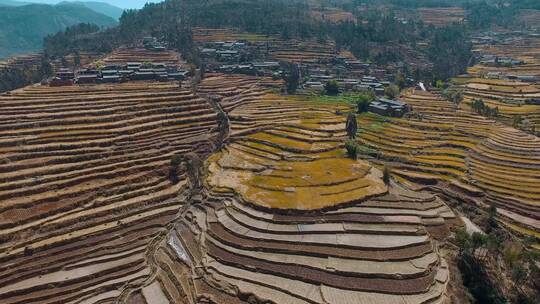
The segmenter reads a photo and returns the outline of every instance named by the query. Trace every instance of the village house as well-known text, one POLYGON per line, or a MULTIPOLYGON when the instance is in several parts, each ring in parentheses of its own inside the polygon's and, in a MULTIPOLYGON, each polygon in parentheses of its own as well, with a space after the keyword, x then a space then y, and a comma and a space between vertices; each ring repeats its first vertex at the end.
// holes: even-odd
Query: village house
POLYGON ((76 81, 77 84, 85 84, 96 83, 99 77, 99 71, 94 69, 82 69, 78 71, 76 81))
POLYGON ((126 69, 128 70, 137 71, 141 68, 142 64, 141 62, 128 62, 127 65, 126 69))
POLYGON ((74 84, 75 80, 75 73, 72 71, 68 69, 64 68, 61 68, 56 74, 54 78, 50 81, 49 85, 52 87, 66 86, 70 86, 74 84))
POLYGON ((401 101, 384 98, 380 98, 376 101, 371 102, 368 108, 368 111, 377 114, 384 116, 397 117, 401 117, 408 112, 411 111, 411 106, 401 101))

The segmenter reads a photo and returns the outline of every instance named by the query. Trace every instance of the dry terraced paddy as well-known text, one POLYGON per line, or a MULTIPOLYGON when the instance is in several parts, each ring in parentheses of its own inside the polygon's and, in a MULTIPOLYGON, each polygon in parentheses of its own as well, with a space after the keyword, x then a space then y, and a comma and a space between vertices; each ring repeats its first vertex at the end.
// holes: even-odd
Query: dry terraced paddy
POLYGON ((237 32, 231 29, 220 29, 196 28, 194 31, 194 40, 203 43, 222 41, 246 41, 258 45, 259 49, 262 47, 268 51, 270 59, 274 60, 301 63, 311 63, 328 62, 336 55, 334 42, 319 43, 314 40, 298 40, 294 39, 286 40, 281 39, 275 36, 264 35, 253 33, 245 33, 237 32))
POLYGON ((230 136, 224 150, 211 156, 206 163, 208 174, 203 188, 157 250, 156 261, 159 267, 155 281, 132 293, 128 299, 134 303, 142 299, 150 303, 333 303, 337 304, 380 303, 442 303, 447 300, 446 289, 449 276, 447 264, 441 256, 435 240, 447 237, 449 227, 456 223, 456 215, 437 197, 426 193, 409 191, 395 183, 388 187, 381 181, 381 172, 366 162, 345 159, 343 146, 345 117, 335 111, 348 112, 348 105, 315 103, 296 98, 289 98, 265 92, 254 77, 212 76, 199 85, 200 92, 219 96, 219 102, 230 118, 230 136))
POLYGON ((357 22, 352 12, 348 12, 337 8, 330 8, 328 9, 319 9, 321 10, 316 9, 310 11, 310 16, 318 20, 337 23, 342 22, 357 22))
POLYGON ((9 96, 0 96, 0 265, 0 299, 1 304, 16 303, 114 303, 127 287, 143 283, 153 277, 154 271, 148 259, 156 238, 165 233, 167 225, 174 220, 186 200, 182 197, 187 181, 184 169, 179 169, 180 183, 172 184, 169 180, 169 162, 173 154, 193 152, 203 156, 210 151, 209 140, 215 135, 216 113, 206 101, 186 91, 179 90, 176 84, 139 82, 116 85, 100 85, 53 88, 42 86, 31 86, 15 91, 9 96))
POLYGON ((125 64, 129 62, 150 63, 162 63, 170 65, 178 65, 183 62, 180 56, 177 52, 169 51, 155 51, 147 50, 143 48, 138 48, 120 47, 105 57, 100 61, 106 64, 125 64))
POLYGON ((462 78, 460 87, 464 90, 464 105, 470 108, 473 101, 479 99, 483 100, 485 104, 491 108, 498 108, 499 112, 499 118, 503 120, 507 125, 512 125, 514 118, 519 115, 521 117, 528 120, 532 126, 540 126, 540 105, 534 104, 528 104, 528 101, 533 99, 540 100, 540 84, 508 80, 476 78, 462 78))
POLYGON ((193 28, 193 37, 195 41, 203 43, 207 42, 226 41, 240 41, 245 40, 253 43, 270 41, 276 39, 267 35, 248 33, 242 32, 238 32, 231 29, 227 29, 199 28, 193 28))
POLYGON ((444 26, 453 23, 461 23, 464 19, 464 12, 463 8, 459 7, 441 7, 439 8, 420 8, 416 11, 419 13, 420 17, 424 23, 429 24, 436 26, 444 26))
POLYGON ((336 55, 334 43, 330 42, 321 44, 313 40, 305 40, 301 41, 297 40, 278 40, 280 41, 275 41, 270 50, 271 56, 277 60, 298 63, 313 63, 328 62, 336 55))
POLYGON ((513 230, 519 234, 537 237, 540 230, 540 168, 539 163, 540 140, 536 137, 459 109, 453 104, 442 99, 437 95, 415 91, 410 91, 402 98, 412 106, 418 117, 405 119, 391 119, 371 114, 364 115, 359 119, 360 133, 360 143, 365 146, 368 152, 387 162, 392 162, 394 176, 423 185, 430 185, 458 197, 465 195, 473 198, 479 204, 485 207, 492 203, 496 204, 501 221, 522 228, 513 230))
POLYGON ((509 56, 515 59, 523 60, 525 64, 508 67, 497 67, 478 64, 468 69, 468 76, 455 79, 456 83, 464 90, 465 96, 465 104, 470 106, 473 100, 478 99, 482 99, 486 105, 492 108, 498 107, 500 117, 511 126, 516 115, 528 120, 531 126, 539 127, 540 123, 540 105, 528 103, 531 100, 540 100, 540 82, 532 83, 506 79, 488 79, 482 77, 491 72, 500 72, 503 78, 509 75, 518 76, 535 76, 540 77, 540 38, 536 37, 525 37, 510 44, 484 45, 475 46, 481 54, 487 54, 499 56, 509 56))

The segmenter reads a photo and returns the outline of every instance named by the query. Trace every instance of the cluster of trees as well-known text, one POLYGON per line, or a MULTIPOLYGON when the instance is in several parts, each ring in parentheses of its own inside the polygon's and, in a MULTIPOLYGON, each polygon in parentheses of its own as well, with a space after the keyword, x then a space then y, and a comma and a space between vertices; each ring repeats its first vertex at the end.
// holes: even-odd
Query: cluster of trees
POLYGON ((496 5, 486 2, 488 1, 479 1, 477 2, 472 2, 465 5, 466 11, 466 17, 468 22, 468 26, 473 29, 483 29, 493 25, 503 26, 506 27, 515 22, 515 14, 518 12, 515 6, 496 5))
MULTIPOLYGON (((329 38, 335 40, 338 49, 349 49, 358 57, 372 60, 378 63, 405 61, 403 53, 412 50, 421 53, 417 48, 417 41, 429 39, 430 48, 426 54, 435 65, 433 78, 444 79, 463 72, 470 58, 470 46, 466 41, 466 36, 462 27, 455 25, 441 29, 425 25, 419 21, 402 22, 390 11, 374 9, 363 11, 354 10, 357 19, 367 22, 326 22, 312 18, 309 13, 309 7, 306 0, 283 0, 267 1, 263 0, 243 1, 239 0, 217 1, 168 0, 161 3, 147 4, 142 10, 128 10, 124 12, 117 27, 104 30, 87 24, 71 27, 63 32, 45 38, 45 47, 46 53, 56 57, 63 56, 78 50, 106 52, 119 45, 132 42, 144 35, 150 35, 161 38, 172 47, 177 48, 192 62, 198 62, 198 55, 192 39, 192 27, 232 27, 244 31, 275 35, 280 35, 285 38, 318 38, 323 41, 329 38)), ((415 74, 426 76, 421 70, 415 74)))
POLYGON ((393 62, 406 62, 411 55, 415 57, 427 57, 433 64, 432 74, 419 70, 413 71, 417 78, 423 77, 428 83, 433 79, 446 79, 464 72, 472 56, 472 46, 468 38, 466 26, 459 24, 453 24, 440 28, 425 25, 421 20, 409 20, 405 22, 394 15, 392 11, 374 9, 360 12, 355 11, 357 19, 367 22, 343 22, 336 24, 325 24, 328 35, 336 41, 337 48, 349 49, 356 57, 382 64, 393 62), (430 47, 426 50, 419 49, 417 43, 421 41, 427 41, 430 47))
POLYGON ((442 92, 442 96, 453 103, 458 105, 462 102, 464 98, 464 94, 463 90, 459 89, 447 89, 442 92))
POLYGON ((44 79, 52 76, 53 72, 52 66, 50 65, 49 61, 43 58, 41 64, 37 67, 30 65, 24 65, 20 67, 8 67, 0 70, 0 92, 4 92, 8 91, 25 86, 30 84, 39 82, 44 79))
POLYGON ((66 55, 74 50, 106 51, 120 44, 132 42, 145 35, 151 35, 165 41, 172 47, 177 48, 189 57, 195 56, 192 37, 192 27, 199 26, 212 28, 223 27, 233 27, 244 31, 306 38, 311 37, 319 30, 316 22, 310 17, 307 2, 303 0, 281 0, 267 1, 263 0, 245 1, 236 0, 222 1, 169 0, 159 3, 148 3, 142 10, 126 10, 122 15, 117 27, 99 31, 95 28, 89 29, 86 25, 81 27, 72 27, 62 33, 50 36, 46 39, 45 48, 47 53, 58 56, 66 55))
POLYGON ((528 237, 523 242, 512 239, 501 230, 495 218, 496 214, 496 208, 493 204, 489 209, 485 226, 486 234, 475 232, 470 234, 464 229, 457 230, 455 236, 455 242, 459 249, 458 265, 465 285, 477 303, 498 304, 509 303, 507 297, 500 289, 493 275, 498 276, 506 275, 502 273, 489 274, 487 269, 498 262, 488 262, 494 260, 504 264, 510 277, 514 283, 514 303, 523 303, 530 304, 539 302, 540 270, 538 263, 540 259, 540 254, 529 248, 534 240, 528 237), (525 292, 525 285, 537 292, 525 292))
POLYGON ((471 104, 472 109, 477 113, 483 116, 493 118, 497 118, 499 115, 499 108, 497 107, 491 107, 485 104, 483 100, 481 99, 474 99, 471 104))
POLYGON ((455 24, 449 26, 434 30, 427 53, 428 57, 433 64, 432 72, 434 76, 434 79, 441 79, 445 80, 465 72, 472 57, 472 44, 469 40, 465 25, 455 24))
POLYGON ((61 58, 66 55, 73 53, 77 53, 81 50, 100 52, 110 52, 113 48, 119 44, 113 34, 115 30, 111 29, 103 31, 100 27, 94 24, 86 23, 82 23, 67 28, 64 30, 52 35, 47 36, 44 40, 44 48, 46 56, 52 58, 61 58))

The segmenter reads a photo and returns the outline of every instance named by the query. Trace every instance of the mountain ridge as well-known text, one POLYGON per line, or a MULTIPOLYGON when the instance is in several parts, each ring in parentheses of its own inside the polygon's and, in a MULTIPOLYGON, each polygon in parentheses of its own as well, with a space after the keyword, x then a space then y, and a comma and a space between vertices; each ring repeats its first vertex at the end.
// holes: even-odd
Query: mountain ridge
POLYGON ((43 38, 50 34, 52 34, 62 30, 69 26, 81 23, 92 23, 102 27, 109 27, 117 24, 116 20, 111 17, 102 14, 81 5, 58 5, 34 4, 29 4, 20 6, 3 6, 0 12, 0 58, 10 57, 14 55, 38 51, 42 48, 43 38))

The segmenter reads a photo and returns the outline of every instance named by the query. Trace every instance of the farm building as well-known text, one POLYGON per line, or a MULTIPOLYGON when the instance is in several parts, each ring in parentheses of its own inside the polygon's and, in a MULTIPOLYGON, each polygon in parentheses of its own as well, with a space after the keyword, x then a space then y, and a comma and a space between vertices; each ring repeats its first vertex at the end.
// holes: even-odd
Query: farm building
POLYGON ((70 86, 74 84, 75 75, 74 72, 68 69, 60 69, 56 74, 54 78, 51 80, 50 85, 51 87, 66 86, 70 86))
POLYGON ((170 79, 179 80, 183 80, 187 79, 190 75, 190 73, 189 71, 181 70, 180 71, 174 72, 170 72, 168 75, 170 79))
POLYGON ((128 62, 127 65, 127 70, 139 70, 141 68, 142 64, 143 63, 137 62, 128 62))
POLYGON ((100 80, 101 83, 117 83, 122 81, 122 77, 121 76, 116 74, 111 74, 113 75, 103 75, 101 79, 100 80))
POLYGON ((82 74, 77 77, 77 81, 75 81, 79 84, 83 84, 96 83, 98 79, 98 74, 82 74))
POLYGON ((140 72, 135 72, 131 77, 132 80, 153 80, 156 78, 156 74, 152 71, 138 71, 140 72))
POLYGON ((411 110, 411 107, 406 103, 396 100, 392 100, 385 98, 379 98, 378 100, 373 102, 369 104, 368 111, 373 113, 385 116, 398 117, 402 117, 403 115, 411 110))

